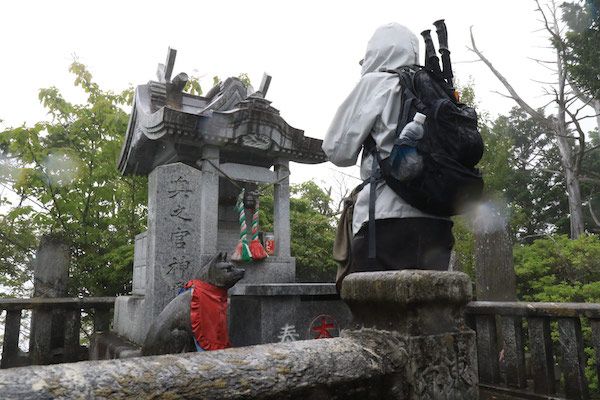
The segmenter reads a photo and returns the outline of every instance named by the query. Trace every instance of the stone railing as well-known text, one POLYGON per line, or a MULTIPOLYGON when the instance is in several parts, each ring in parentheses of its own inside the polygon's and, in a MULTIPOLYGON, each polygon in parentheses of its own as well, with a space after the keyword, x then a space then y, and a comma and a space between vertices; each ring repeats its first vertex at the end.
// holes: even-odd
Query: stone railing
POLYGON ((38 365, 60 362, 68 362, 79 361, 82 357, 82 350, 80 344, 81 310, 93 315, 94 331, 105 331, 109 329, 112 309, 115 301, 115 297, 101 297, 99 298, 39 298, 17 299, 0 299, 0 311, 6 310, 2 356, 0 363, 0 368, 7 368, 31 364, 38 365), (21 353, 18 347, 21 329, 22 310, 29 309, 33 310, 32 326, 30 341, 30 353, 21 353))
POLYGON ((580 303, 545 303, 476 301, 468 304, 466 311, 477 334, 477 349, 479 365, 479 378, 481 387, 498 392, 516 392, 528 388, 541 395, 562 395, 569 399, 590 399, 588 383, 585 372, 587 361, 584 347, 594 348, 596 372, 600 371, 600 304, 580 303), (585 341, 582 332, 582 317, 585 325, 591 327, 591 340, 585 341), (555 321, 559 337, 559 345, 552 343, 552 326, 555 321), (564 388, 560 388, 561 372, 564 379, 564 388), (525 320, 527 324, 527 330, 523 329, 525 320))
POLYGON ((353 274, 344 281, 342 296, 352 310, 353 319, 350 329, 344 330, 340 338, 262 345, 207 352, 40 366, 3 370, 0 374, 0 391, 4 399, 43 398, 81 399, 102 398, 132 398, 291 399, 478 399, 478 387, 475 333, 464 324, 464 308, 470 299, 471 285, 467 275, 454 272, 412 271, 398 271, 353 274))

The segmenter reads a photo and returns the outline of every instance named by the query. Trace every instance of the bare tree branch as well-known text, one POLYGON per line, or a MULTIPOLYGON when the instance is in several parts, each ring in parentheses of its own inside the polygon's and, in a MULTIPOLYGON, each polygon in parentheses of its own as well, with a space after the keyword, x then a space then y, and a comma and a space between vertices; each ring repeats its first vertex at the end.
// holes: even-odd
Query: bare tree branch
POLYGON ((576 155, 575 166, 575 172, 577 176, 581 169, 581 165, 585 154, 586 146, 585 138, 585 134, 579 123, 574 115, 573 115, 568 108, 565 108, 565 112, 570 116, 573 123, 579 135, 578 139, 579 143, 579 148, 576 155))
POLYGON ((564 173, 560 171, 553 170, 547 169, 542 169, 542 171, 550 173, 559 175, 564 176, 564 173))
MULTIPOLYGON (((555 71, 555 69, 553 68, 551 68, 543 64, 550 64, 555 65, 555 61, 550 61, 542 60, 535 58, 531 57, 527 57, 527 59, 531 60, 551 70, 555 71)), ((545 48, 547 48, 546 46, 545 48)))
POLYGON ((583 102, 585 106, 590 105, 594 99, 583 92, 574 84, 569 79, 569 85, 571 89, 575 94, 576 97, 583 102))
POLYGON ((591 183, 600 185, 600 179, 596 179, 587 177, 579 177, 579 180, 583 182, 591 183))
POLYGON ((554 134, 554 136, 569 139, 576 140, 580 140, 580 137, 576 136, 567 135, 559 134, 554 134))
POLYGON ((505 96, 510 97, 516 101, 529 115, 537 121, 547 126, 548 122, 546 118, 541 114, 534 109, 521 98, 516 91, 509 83, 503 75, 497 70, 495 68, 487 58, 480 52, 475 43, 472 28, 471 26, 470 30, 470 34, 472 46, 469 50, 474 52, 486 65, 505 87, 507 89, 511 96, 505 96))
POLYGON ((597 145, 590 148, 587 148, 585 152, 586 153, 588 153, 592 151, 596 150, 600 148, 600 145, 597 145))

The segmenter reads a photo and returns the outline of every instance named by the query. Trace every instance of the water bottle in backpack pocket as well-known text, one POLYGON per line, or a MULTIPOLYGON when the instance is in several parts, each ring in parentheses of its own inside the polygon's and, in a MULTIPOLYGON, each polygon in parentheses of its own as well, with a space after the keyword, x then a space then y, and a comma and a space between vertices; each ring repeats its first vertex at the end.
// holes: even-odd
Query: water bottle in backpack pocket
POLYGON ((399 76, 404 100, 399 118, 398 126, 401 131, 395 139, 394 146, 388 159, 381 159, 377 149, 371 149, 378 159, 381 175, 391 189, 412 206, 426 213, 446 217, 464 213, 473 208, 481 197, 483 186, 482 174, 475 166, 482 157, 484 146, 478 128, 476 111, 470 107, 457 101, 455 97, 448 95, 443 83, 427 70, 422 69, 414 73, 405 70, 389 71, 399 76), (413 114, 413 122, 406 123, 413 114))
POLYGON ((426 117, 424 114, 417 112, 412 121, 405 126, 398 137, 395 140, 393 149, 388 160, 390 168, 390 174, 396 179, 400 181, 405 181, 413 179, 420 174, 423 168, 423 162, 422 155, 419 154, 416 149, 418 142, 424 135, 424 124, 426 117))

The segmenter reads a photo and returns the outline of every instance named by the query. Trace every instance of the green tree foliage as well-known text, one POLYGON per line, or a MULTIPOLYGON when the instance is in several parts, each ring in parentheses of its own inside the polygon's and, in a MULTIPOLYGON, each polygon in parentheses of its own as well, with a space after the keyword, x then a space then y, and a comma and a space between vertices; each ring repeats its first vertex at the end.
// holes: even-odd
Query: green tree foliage
POLYGON ((473 235, 473 224, 471 219, 463 216, 454 217, 454 224, 452 232, 455 239, 455 243, 453 250, 455 253, 455 269, 468 274, 472 280, 475 280, 474 248, 473 235))
MULTIPOLYGON (((550 235, 536 240, 530 245, 517 246, 514 251, 517 292, 520 300, 536 302, 579 302, 596 303, 600 302, 600 235, 583 235, 576 239, 569 239, 567 235, 550 235)), ((582 328, 588 361, 586 368, 586 373, 593 399, 599 397, 597 372, 594 360, 590 327, 587 320, 583 320, 582 328)), ((560 355, 559 337, 556 324, 553 324, 552 339, 554 343, 554 354, 560 355)))
POLYGON ((38 122, 32 127, 9 128, 0 133, 0 148, 2 152, 2 179, 17 193, 18 203, 9 205, 9 211, 2 216, 3 221, 0 237, 0 270, 10 276, 14 285, 20 283, 31 270, 26 267, 41 234, 50 234, 60 238, 72 249, 71 294, 100 296, 126 293, 129 289, 132 270, 134 235, 143 230, 146 218, 147 178, 121 176, 116 167, 129 116, 120 106, 131 104, 133 92, 131 88, 118 94, 101 90, 84 65, 76 61, 69 67, 75 78, 75 85, 81 88, 87 96, 86 104, 69 103, 56 88, 41 89, 39 97, 50 117, 50 122, 38 122))
POLYGON ((585 180, 582 184, 582 197, 587 201, 588 213, 586 213, 586 226, 589 232, 600 233, 600 135, 598 131, 594 131, 589 133, 589 148, 595 148, 596 157, 587 157, 582 164, 582 171, 592 180, 585 180))
POLYGON ((521 300, 545 302, 600 302, 600 237, 596 235, 584 235, 575 240, 571 240, 565 235, 553 235, 535 240, 531 245, 516 247, 514 253, 518 295, 521 300))
MULTIPOLYGON (((17 207, 9 211, 6 215, 0 215, 0 297, 8 297, 12 296, 23 297, 27 297, 25 290, 26 285, 30 280, 32 268, 30 260, 33 254, 33 249, 32 244, 36 242, 36 238, 31 229, 29 221, 25 218, 19 217, 22 210, 17 207)), ((9 200, 3 199, 2 204, 7 204, 9 200)))
MULTIPOLYGON (((332 252, 337 224, 333 202, 329 194, 312 181, 308 181, 301 184, 291 186, 290 213, 291 247, 291 255, 296 258, 297 280, 309 282, 313 281, 330 282, 334 281, 338 265, 332 259, 332 252)), ((272 188, 268 188, 260 199, 260 223, 262 231, 273 231, 273 205, 272 188)))
POLYGON ((542 233, 556 231, 566 234, 569 230, 569 222, 565 212, 568 208, 563 179, 554 172, 560 169, 560 156, 548 132, 519 108, 515 106, 507 116, 500 116, 494 121, 490 130, 485 131, 486 147, 495 151, 487 151, 483 163, 483 169, 486 175, 487 190, 501 196, 508 204, 511 217, 511 227, 516 237, 525 237, 542 233))
MULTIPOLYGON (((188 80, 183 90, 183 91, 191 94, 200 96, 203 95, 203 90, 200 83, 202 76, 198 75, 196 69, 195 72, 196 74, 191 76, 188 80)), ((247 73, 241 73, 236 77, 239 79, 247 86, 251 86, 250 78, 247 73)), ((214 76, 212 80, 213 80, 213 85, 218 85, 222 83, 222 80, 218 76, 214 76)))
POLYGON ((597 60, 600 60, 600 0, 587 0, 585 1, 567 2, 562 5, 563 11, 563 18, 569 29, 565 36, 564 48, 567 64, 567 68, 574 84, 590 96, 600 99, 600 64, 597 60))

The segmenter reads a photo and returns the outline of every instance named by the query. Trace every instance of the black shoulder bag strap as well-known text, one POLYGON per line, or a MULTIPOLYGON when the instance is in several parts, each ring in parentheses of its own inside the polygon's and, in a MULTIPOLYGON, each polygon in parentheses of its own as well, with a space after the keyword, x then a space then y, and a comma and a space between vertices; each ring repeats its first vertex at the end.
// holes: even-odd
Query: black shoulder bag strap
POLYGON ((379 166, 380 156, 376 146, 375 140, 369 135, 365 142, 365 150, 372 154, 372 164, 371 177, 367 180, 370 185, 369 192, 369 208, 368 212, 369 217, 368 226, 368 256, 369 262, 373 268, 374 267, 376 256, 376 240, 375 211, 376 195, 377 183, 380 178, 379 166))

